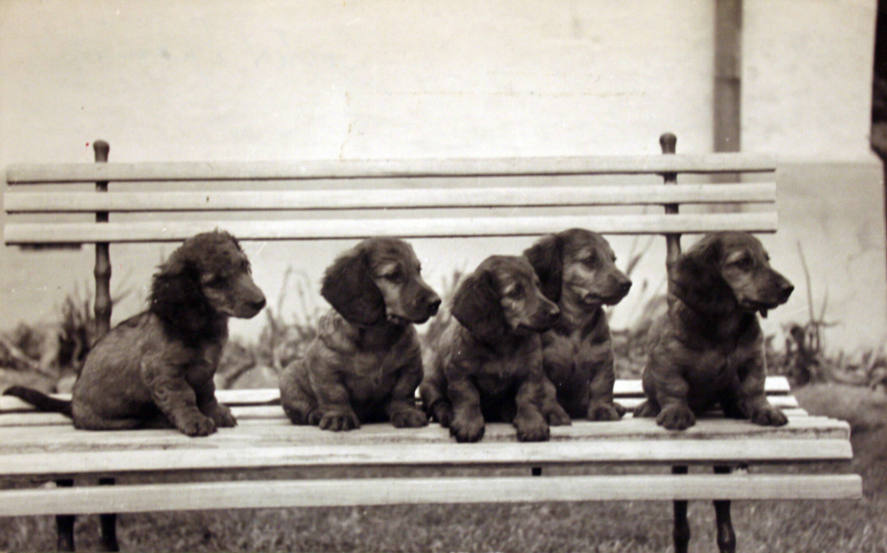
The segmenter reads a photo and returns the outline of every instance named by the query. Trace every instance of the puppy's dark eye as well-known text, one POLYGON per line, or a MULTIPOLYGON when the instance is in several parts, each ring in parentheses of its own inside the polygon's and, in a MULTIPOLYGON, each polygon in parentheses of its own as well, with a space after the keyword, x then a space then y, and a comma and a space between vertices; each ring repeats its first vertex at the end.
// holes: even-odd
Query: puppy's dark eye
POLYGON ((754 264, 753 259, 749 256, 743 256, 732 263, 733 266, 742 270, 747 270, 752 268, 754 264))
POLYGON ((383 274, 383 278, 392 282, 400 282, 403 278, 403 273, 398 269, 397 269, 384 275, 383 274))
POLYGON ((523 287, 519 284, 513 286, 507 290, 505 295, 510 298, 519 298, 523 293, 523 287))
POLYGON ((594 266, 597 262, 597 256, 593 253, 581 259, 581 262, 589 266, 594 266))
POLYGON ((210 278, 205 282, 205 286, 212 288, 219 288, 224 287, 226 283, 226 279, 221 275, 217 275, 210 278))

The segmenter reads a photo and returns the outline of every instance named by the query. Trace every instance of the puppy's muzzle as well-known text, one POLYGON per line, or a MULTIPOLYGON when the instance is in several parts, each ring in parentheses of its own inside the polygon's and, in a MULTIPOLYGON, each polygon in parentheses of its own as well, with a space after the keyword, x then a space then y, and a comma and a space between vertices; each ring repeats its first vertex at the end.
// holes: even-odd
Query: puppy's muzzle
POLYGON ((234 316, 240 318, 251 318, 260 312, 266 306, 266 298, 260 289, 249 277, 243 276, 238 283, 238 287, 240 300, 235 309, 234 316))

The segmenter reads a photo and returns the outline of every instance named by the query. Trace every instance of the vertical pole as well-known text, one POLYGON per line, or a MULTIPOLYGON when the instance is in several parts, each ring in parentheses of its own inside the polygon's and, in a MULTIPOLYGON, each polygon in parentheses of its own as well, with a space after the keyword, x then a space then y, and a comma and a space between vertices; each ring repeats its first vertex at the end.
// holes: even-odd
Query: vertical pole
MULTIPOLYGON (((111 265, 110 263, 109 246, 108 242, 96 242, 95 247, 95 263, 94 274, 96 287, 94 312, 96 324, 96 341, 109 332, 112 307, 110 292, 111 265)), ((119 551, 116 533, 116 513, 100 514, 100 522, 102 543, 105 551, 119 551)), ((110 146, 105 140, 96 140, 93 145, 96 163, 104 163, 108 161, 110 146)), ((97 223, 109 222, 109 212, 96 212, 95 219, 97 223)), ((108 191, 108 181, 97 181, 96 186, 97 193, 104 193, 108 191)), ((114 478, 103 478, 99 480, 99 485, 114 485, 114 478)))
MULTIPOLYGON (((103 551, 116 552, 120 550, 117 538, 116 526, 117 520, 117 514, 113 513, 100 514, 100 528, 103 551)), ((99 478, 99 485, 115 485, 115 479, 113 478, 99 478)))
MULTIPOLYGON (((75 551, 74 534, 74 530, 75 516, 71 515, 56 515, 57 545, 57 551, 70 552, 75 551)), ((73 479, 56 480, 57 487, 72 487, 74 483, 73 479)))
MULTIPOLYGON (((716 528, 717 542, 720 553, 735 553, 736 547, 736 539, 731 518, 731 503, 729 500, 713 501, 716 515, 716 528)), ((728 466, 715 466, 713 471, 717 474, 729 474, 733 470, 728 466)))
MULTIPOLYGON (((675 500, 673 504, 674 517, 673 536, 675 553, 686 553, 691 535, 687 514, 688 500, 675 500)), ((681 253, 680 239, 681 235, 677 233, 669 233, 665 235, 667 248, 666 257, 666 263, 669 289, 671 285, 671 273, 681 253)), ((659 140, 663 155, 675 155, 677 138, 675 134, 668 132, 661 135, 659 140)), ((677 173, 664 173, 663 177, 665 186, 677 184, 677 173)), ((664 204, 665 214, 677 214, 679 210, 678 204, 664 204)), ((688 474, 688 467, 684 465, 672 466, 672 474, 688 474)))
MULTIPOLYGON (((110 330, 111 306, 110 288, 111 268, 109 256, 109 244, 105 242, 96 242, 95 247, 95 262, 94 273, 96 289, 94 310, 96 323, 96 340, 106 334, 110 330)), ((109 145, 106 141, 96 140, 93 145, 96 163, 104 163, 108 161, 109 145)), ((97 223, 108 222, 108 212, 96 212, 95 219, 97 223)), ((108 181, 98 181, 96 185, 96 192, 108 192, 108 181)))
POLYGON ((741 56, 742 40, 741 33, 743 4, 742 0, 715 0, 714 69, 715 74, 713 106, 713 126, 714 152, 733 152, 740 151, 741 125, 741 56))
MULTIPOLYGON (((667 273, 670 276, 673 267, 681 253, 680 238, 680 234, 675 233, 665 234, 667 249, 667 255, 666 259, 667 273)), ((659 139, 662 152, 665 155, 673 155, 676 151, 676 145, 677 137, 672 133, 668 132, 662 134, 659 139)), ((677 173, 663 173, 664 185, 675 185, 677 182, 677 173)), ((665 214, 677 214, 679 209, 677 204, 665 204, 665 214)))
MULTIPOLYGON (((687 515, 688 501, 684 500, 677 500, 673 502, 674 516, 673 538, 675 553, 687 553, 691 534, 687 515)), ((672 466, 672 474, 688 474, 688 466, 683 466, 672 466)))

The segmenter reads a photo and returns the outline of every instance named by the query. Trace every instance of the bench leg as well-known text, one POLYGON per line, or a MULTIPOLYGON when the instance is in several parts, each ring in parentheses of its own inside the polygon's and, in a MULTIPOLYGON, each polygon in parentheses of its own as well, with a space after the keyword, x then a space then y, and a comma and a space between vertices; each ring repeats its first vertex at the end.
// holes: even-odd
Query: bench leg
MULTIPOLYGON (((74 530, 75 516, 71 515, 56 515, 57 545, 57 551, 75 551, 74 534, 74 530)), ((57 487, 73 487, 74 481, 70 479, 56 481, 57 487)))
MULTIPOLYGON (((736 547, 736 539, 731 518, 731 503, 729 500, 713 501, 716 515, 717 542, 720 553, 735 553, 736 547)), ((714 472, 718 474, 726 474, 731 472, 731 468, 727 466, 714 466, 714 472)))
MULTIPOLYGON (((688 502, 685 500, 678 500, 673 502, 674 516, 673 539, 674 543, 675 553, 687 553, 689 543, 691 536, 687 515, 688 502)), ((688 466, 672 466, 672 474, 687 474, 688 470, 688 466)))
MULTIPOLYGON (((117 538, 116 529, 117 514, 112 513, 100 514, 101 538, 104 551, 115 552, 120 550, 117 538)), ((114 485, 115 481, 113 478, 101 478, 98 485, 114 485)))

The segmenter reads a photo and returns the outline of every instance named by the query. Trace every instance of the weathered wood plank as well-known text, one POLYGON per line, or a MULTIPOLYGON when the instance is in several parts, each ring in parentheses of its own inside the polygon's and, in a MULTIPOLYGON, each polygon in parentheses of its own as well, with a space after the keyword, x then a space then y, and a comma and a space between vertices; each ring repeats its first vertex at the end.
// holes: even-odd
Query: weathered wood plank
POLYGON ((126 513, 179 510, 241 508, 264 508, 412 504, 426 504, 558 501, 716 499, 742 500, 821 499, 857 499, 861 497, 861 481, 859 475, 702 475, 685 475, 509 477, 477 478, 429 478, 275 481, 222 482, 80 487, 54 489, 12 490, 1 492, 0 515, 87 514, 109 512, 126 513))
POLYGON ((660 186, 568 186, 469 188, 445 187, 406 189, 330 189, 294 190, 115 192, 99 194, 88 192, 9 192, 4 197, 4 209, 10 213, 55 213, 107 211, 111 212, 317 210, 400 208, 484 208, 507 207, 560 207, 606 205, 656 205, 666 203, 692 204, 725 203, 773 203, 776 199, 776 183, 754 183, 750 184, 695 184, 666 187, 660 186))
MULTIPOLYGON (((363 425, 359 430, 338 433, 320 430, 316 427, 294 426, 284 416, 271 419, 242 419, 236 428, 224 428, 209 437, 190 438, 170 429, 159 429, 124 431, 90 431, 74 430, 70 425, 24 426, 0 427, 0 454, 98 451, 148 449, 179 449, 265 447, 302 445, 455 444, 446 429, 435 424, 413 429, 398 429, 387 423, 363 425)), ((654 419, 635 419, 629 416, 620 421, 606 422, 574 421, 571 426, 551 427, 551 442, 573 442, 585 440, 627 440, 644 441, 667 440, 681 441, 727 439, 749 440, 754 439, 802 440, 813 439, 849 439, 849 427, 846 422, 815 416, 790 416, 788 425, 781 427, 762 427, 746 421, 739 421, 717 417, 701 418, 696 425, 682 432, 671 432, 657 426, 654 419)), ((516 442, 515 430, 510 424, 492 423, 487 425, 483 441, 487 443, 498 442, 516 442)))
POLYGON ((83 164, 14 164, 7 168, 7 181, 10 185, 44 183, 65 183, 102 181, 137 182, 232 180, 246 181, 324 179, 519 176, 591 175, 619 174, 708 173, 772 172, 776 169, 775 160, 769 156, 747 153, 716 153, 697 155, 680 154, 676 155, 559 157, 358 160, 354 159, 326 160, 308 160, 284 162, 162 162, 83 164))
POLYGON ((224 229, 243 240, 361 239, 373 236, 392 236, 406 238, 515 236, 536 236, 574 227, 583 227, 606 234, 704 233, 725 230, 756 232, 776 232, 778 215, 774 212, 746 212, 740 213, 609 215, 562 215, 507 217, 501 216, 361 219, 247 220, 172 221, 89 223, 10 223, 5 226, 4 239, 7 245, 51 243, 88 243, 100 241, 118 243, 180 241, 200 232, 224 229))
MULTIPOLYGON (((27 410, 17 411, 9 411, 0 415, 0 427, 21 426, 71 425, 71 420, 61 414, 37 412, 29 408, 27 410)), ((240 421, 254 420, 283 419, 284 413, 279 405, 247 405, 229 404, 235 417, 240 421)), ((782 409, 787 415, 795 417, 807 415, 807 412, 797 406, 797 400, 792 396, 773 396, 769 399, 773 405, 782 409)), ((629 409, 634 409, 644 400, 640 398, 620 399, 620 404, 629 409)))
MULTIPOLYGON (((222 402, 229 405, 256 405, 267 404, 279 400, 279 390, 275 388, 258 388, 256 389, 225 389, 216 391, 216 397, 222 402)), ((620 400, 630 397, 643 397, 641 379, 617 379, 614 384, 614 396, 620 400)), ((788 380, 782 376, 767 376, 765 383, 765 389, 768 395, 782 395, 789 394, 791 390, 788 380)), ((0 413, 17 410, 33 410, 32 406, 14 397, 8 396, 0 396, 0 413)), ((53 394, 53 397, 61 399, 70 399, 70 394, 53 394)), ((797 402, 792 399, 791 403, 780 403, 781 406, 797 406, 797 402)))
POLYGON ((468 444, 401 444, 397 446, 361 444, 298 445, 267 447, 160 449, 121 451, 89 451, 74 455, 50 452, 0 456, 0 468, 6 477, 40 476, 55 477, 78 475, 119 475, 127 473, 302 468, 431 467, 452 467, 570 465, 613 463, 667 464, 720 463, 793 463, 850 460, 853 455, 849 441, 837 439, 801 440, 776 440, 758 438, 746 440, 665 440, 651 441, 609 440, 557 441, 549 443, 483 442, 468 444))
MULTIPOLYGON (((614 384, 614 396, 618 398, 637 396, 638 397, 643 396, 642 380, 638 379, 617 379, 614 384)), ((766 377, 765 383, 765 390, 768 395, 778 395, 789 394, 791 391, 791 387, 787 377, 773 375, 766 377)))

